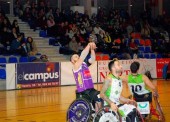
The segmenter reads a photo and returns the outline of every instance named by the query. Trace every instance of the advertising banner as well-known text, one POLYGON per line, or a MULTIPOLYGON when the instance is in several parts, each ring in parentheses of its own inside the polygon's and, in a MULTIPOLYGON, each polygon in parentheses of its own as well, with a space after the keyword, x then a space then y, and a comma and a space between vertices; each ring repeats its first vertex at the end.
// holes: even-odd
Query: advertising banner
POLYGON ((157 74, 157 78, 162 78, 163 75, 162 74, 164 65, 169 63, 170 62, 170 58, 166 58, 162 59, 156 59, 156 64, 157 74))
POLYGON ((22 64, 17 64, 17 74, 16 79, 17 83, 16 84, 16 88, 20 89, 25 88, 30 88, 43 87, 56 86, 60 85, 60 64, 58 63, 24 63, 22 64))
MULTIPOLYGON (((61 85, 75 85, 75 79, 74 78, 72 68, 73 70, 73 65, 69 62, 61 62, 61 85)), ((94 62, 93 64, 89 66, 90 72, 91 76, 92 74, 93 82, 96 83, 97 83, 97 62, 94 62)))
MULTIPOLYGON (((156 67, 156 60, 154 59, 137 59, 133 60, 120 60, 120 62, 122 66, 123 70, 122 74, 124 75, 128 75, 130 72, 130 66, 133 61, 138 61, 140 63, 140 67, 139 72, 140 73, 144 74, 146 71, 150 71, 151 72, 151 76, 154 78, 157 78, 156 67)), ((111 61, 98 61, 98 82, 103 82, 105 78, 109 73, 108 67, 108 63, 111 61)))

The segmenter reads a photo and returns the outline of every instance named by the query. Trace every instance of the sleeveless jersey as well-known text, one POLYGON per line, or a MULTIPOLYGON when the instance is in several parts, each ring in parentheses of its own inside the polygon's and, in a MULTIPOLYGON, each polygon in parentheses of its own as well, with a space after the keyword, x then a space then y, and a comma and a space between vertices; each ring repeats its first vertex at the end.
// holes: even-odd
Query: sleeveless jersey
POLYGON ((151 92, 148 90, 147 89, 144 82, 142 78, 143 75, 141 74, 136 75, 138 76, 129 75, 128 78, 128 83, 132 93, 135 93, 139 95, 145 94, 151 92))
MULTIPOLYGON (((119 101, 123 86, 122 88, 122 80, 121 80, 117 78, 111 74, 109 74, 109 77, 113 78, 112 79, 111 84, 107 90, 106 89, 105 95, 113 102, 117 105, 121 104, 120 103, 120 101, 119 101)), ((107 104, 106 102, 105 104, 107 104)))
POLYGON ((82 92, 88 89, 94 88, 93 81, 88 67, 86 63, 84 61, 80 68, 76 71, 73 70, 73 74, 75 79, 77 88, 77 92, 82 92))

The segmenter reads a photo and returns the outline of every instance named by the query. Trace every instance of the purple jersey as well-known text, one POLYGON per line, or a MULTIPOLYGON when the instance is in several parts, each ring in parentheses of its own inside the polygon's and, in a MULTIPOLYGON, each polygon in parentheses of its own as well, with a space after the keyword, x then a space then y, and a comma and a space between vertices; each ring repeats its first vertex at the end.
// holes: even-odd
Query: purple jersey
POLYGON ((77 92, 81 92, 86 90, 89 89, 94 88, 93 81, 88 67, 86 63, 83 62, 83 63, 80 68, 76 71, 73 71, 73 72, 75 79, 77 88, 77 92))

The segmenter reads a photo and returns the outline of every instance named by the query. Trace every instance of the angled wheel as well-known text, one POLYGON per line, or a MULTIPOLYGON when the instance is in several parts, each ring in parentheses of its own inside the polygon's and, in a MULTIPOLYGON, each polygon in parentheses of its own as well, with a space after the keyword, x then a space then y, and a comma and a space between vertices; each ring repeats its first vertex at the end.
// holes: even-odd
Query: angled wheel
POLYGON ((121 117, 119 116, 120 115, 112 111, 110 107, 108 106, 106 106, 104 107, 97 112, 93 120, 93 122, 121 122, 121 117))
POLYGON ((67 122, 88 122, 90 118, 91 114, 91 108, 90 104, 87 100, 80 98, 81 99, 77 99, 73 101, 71 105, 70 105, 68 110, 67 113, 67 122))

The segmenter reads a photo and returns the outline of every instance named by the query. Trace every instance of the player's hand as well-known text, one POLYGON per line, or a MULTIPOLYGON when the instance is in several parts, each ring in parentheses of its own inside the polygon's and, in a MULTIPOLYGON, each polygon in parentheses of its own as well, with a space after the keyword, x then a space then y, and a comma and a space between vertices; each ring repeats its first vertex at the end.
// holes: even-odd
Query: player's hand
POLYGON ((137 106, 137 105, 136 101, 132 100, 129 99, 127 103, 127 104, 131 104, 132 105, 137 106))
POLYGON ((110 104, 112 111, 117 112, 118 108, 116 104, 115 103, 111 103, 111 106, 110 104))
POLYGON ((158 92, 156 91, 154 91, 153 93, 153 97, 154 96, 158 98, 159 96, 158 92))
POLYGON ((93 42, 89 43, 89 45, 91 50, 95 50, 97 48, 95 43, 93 42))

